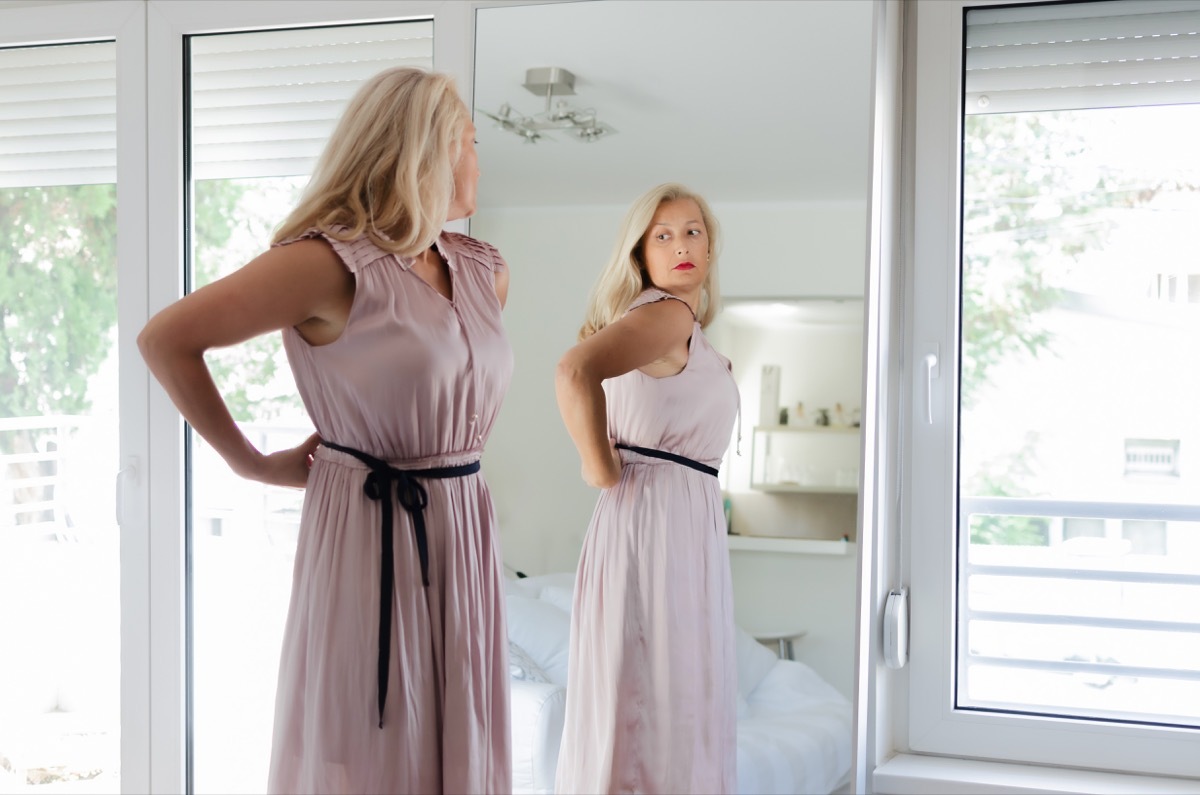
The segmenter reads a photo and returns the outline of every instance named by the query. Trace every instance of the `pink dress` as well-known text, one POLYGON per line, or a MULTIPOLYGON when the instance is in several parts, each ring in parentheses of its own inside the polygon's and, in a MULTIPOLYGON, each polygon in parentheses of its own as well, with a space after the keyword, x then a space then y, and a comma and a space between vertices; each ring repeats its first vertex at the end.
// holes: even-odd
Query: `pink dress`
MULTIPOLYGON (((557 772, 556 793, 733 793, 736 785, 736 661, 731 580, 722 498, 718 478, 675 463, 623 450, 619 484, 601 493, 584 544, 574 592, 565 725, 557 772)), ((618 442, 677 454, 716 468, 727 450, 740 398, 727 360, 712 348, 696 322, 685 368, 673 377, 653 378, 636 370, 605 382, 609 432, 618 442)), ((671 297, 660 290, 646 290, 629 309, 671 297)))
MULTIPOLYGON (((320 446, 307 483, 282 650, 268 788, 271 793, 498 793, 511 791, 507 647, 499 534, 490 495, 482 473, 419 481, 427 492, 428 588, 423 583, 412 515, 396 503, 395 487, 383 497, 393 500, 394 585, 385 706, 381 715, 378 700, 382 502, 364 495, 364 483, 371 470, 350 454, 320 446)), ((330 345, 311 347, 291 328, 284 331, 284 344, 301 397, 322 439, 362 451, 402 469, 454 466, 478 460, 509 383, 513 363, 494 286, 494 273, 506 266, 494 247, 463 235, 443 233, 436 243, 451 272, 453 300, 448 300, 410 270, 412 262, 379 249, 366 238, 344 243, 325 237, 356 280, 356 291, 344 333, 330 345)))

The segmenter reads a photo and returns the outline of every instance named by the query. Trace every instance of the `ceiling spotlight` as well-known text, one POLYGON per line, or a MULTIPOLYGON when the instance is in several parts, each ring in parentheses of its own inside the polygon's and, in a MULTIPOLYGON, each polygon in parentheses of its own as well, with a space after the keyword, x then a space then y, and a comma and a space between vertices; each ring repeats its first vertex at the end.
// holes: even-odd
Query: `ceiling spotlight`
POLYGON ((528 68, 523 86, 532 93, 545 99, 545 110, 530 117, 517 112, 507 103, 502 104, 496 113, 480 110, 483 114, 494 121, 497 126, 521 137, 528 143, 534 143, 544 140, 553 140, 542 134, 546 132, 559 131, 566 133, 571 139, 592 142, 616 132, 611 126, 598 120, 595 109, 580 109, 557 97, 574 95, 575 74, 560 67, 528 68))

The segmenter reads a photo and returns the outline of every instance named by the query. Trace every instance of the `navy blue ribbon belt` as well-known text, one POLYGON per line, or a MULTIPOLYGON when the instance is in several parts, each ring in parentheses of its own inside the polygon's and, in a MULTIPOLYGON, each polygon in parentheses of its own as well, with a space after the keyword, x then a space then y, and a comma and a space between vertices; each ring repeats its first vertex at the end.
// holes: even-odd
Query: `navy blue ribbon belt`
POLYGON ((391 639, 391 622, 394 581, 393 506, 390 492, 394 483, 398 503, 411 515, 419 558, 423 585, 429 587, 428 558, 428 543, 423 513, 428 501, 427 492, 417 478, 447 479, 461 477, 478 472, 481 467, 479 461, 453 466, 405 470, 392 467, 384 461, 357 450, 326 441, 321 442, 326 447, 353 456, 370 468, 362 489, 368 498, 382 503, 381 525, 380 603, 377 672, 379 728, 383 727, 383 715, 387 692, 391 639))
POLYGON ((615 443, 615 448, 629 450, 645 456, 661 459, 676 463, 715 477, 720 473, 718 469, 701 463, 692 459, 665 451, 629 445, 621 443, 615 443))

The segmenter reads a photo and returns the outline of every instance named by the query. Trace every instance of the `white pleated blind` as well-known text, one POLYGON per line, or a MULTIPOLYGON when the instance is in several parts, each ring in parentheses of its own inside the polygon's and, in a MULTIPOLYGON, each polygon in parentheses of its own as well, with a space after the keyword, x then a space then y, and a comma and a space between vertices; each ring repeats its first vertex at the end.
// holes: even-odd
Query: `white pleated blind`
POLYGON ((1035 6, 978 8, 967 11, 966 42, 965 113, 972 114, 1196 103, 1200 101, 1200 0, 1106 0, 1035 6))
POLYGON ((200 36, 191 38, 191 161, 193 178, 198 179, 309 175, 346 102, 365 79, 385 68, 403 65, 432 68, 433 21, 421 21, 200 36))
POLYGON ((110 42, 0 49, 0 188, 110 183, 116 180, 116 45, 110 42))

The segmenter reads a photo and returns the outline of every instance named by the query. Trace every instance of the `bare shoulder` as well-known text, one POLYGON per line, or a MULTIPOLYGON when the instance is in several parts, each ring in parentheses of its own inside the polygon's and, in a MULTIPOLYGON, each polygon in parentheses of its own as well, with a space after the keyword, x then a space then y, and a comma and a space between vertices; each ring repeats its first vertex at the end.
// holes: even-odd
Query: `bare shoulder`
POLYGON ((345 264, 329 242, 320 237, 311 237, 273 246, 258 257, 256 261, 285 264, 292 269, 299 268, 324 269, 335 268, 339 270, 346 270, 345 264))
POLYGON ((324 303, 327 297, 332 297, 335 303, 341 303, 340 297, 354 288, 354 275, 337 251, 323 238, 307 238, 281 245, 273 246, 248 263, 245 269, 247 280, 257 287, 263 287, 299 297, 302 301, 315 302, 314 308, 324 303))
POLYGON ((661 296, 648 302, 637 304, 617 322, 658 335, 664 334, 672 338, 688 338, 692 335, 695 318, 689 306, 683 300, 664 292, 661 296))

